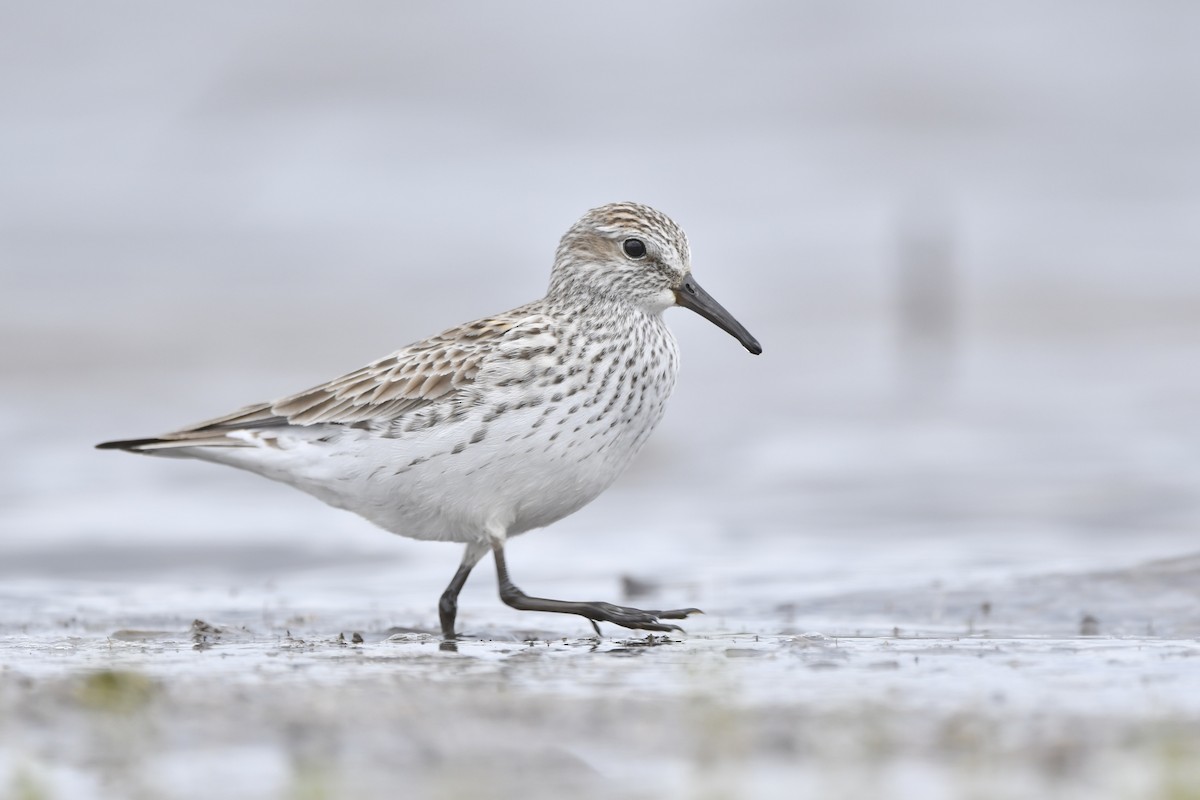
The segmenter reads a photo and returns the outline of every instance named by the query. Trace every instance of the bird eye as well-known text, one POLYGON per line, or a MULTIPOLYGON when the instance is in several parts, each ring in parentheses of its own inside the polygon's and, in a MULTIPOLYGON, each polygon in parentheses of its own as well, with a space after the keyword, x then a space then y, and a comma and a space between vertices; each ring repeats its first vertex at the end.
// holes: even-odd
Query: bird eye
POLYGON ((629 258, 638 259, 645 257, 647 250, 644 242, 636 238, 628 238, 623 243, 623 251, 629 258))

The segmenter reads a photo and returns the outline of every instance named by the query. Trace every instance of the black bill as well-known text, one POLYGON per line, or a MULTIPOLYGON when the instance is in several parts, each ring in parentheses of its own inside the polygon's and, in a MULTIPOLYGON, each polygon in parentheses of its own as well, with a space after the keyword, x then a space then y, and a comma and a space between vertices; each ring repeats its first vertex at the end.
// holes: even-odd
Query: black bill
POLYGON ((689 273, 675 293, 677 305, 691 310, 707 319, 733 336, 751 353, 757 355, 762 353, 761 345, 736 319, 697 283, 689 273))

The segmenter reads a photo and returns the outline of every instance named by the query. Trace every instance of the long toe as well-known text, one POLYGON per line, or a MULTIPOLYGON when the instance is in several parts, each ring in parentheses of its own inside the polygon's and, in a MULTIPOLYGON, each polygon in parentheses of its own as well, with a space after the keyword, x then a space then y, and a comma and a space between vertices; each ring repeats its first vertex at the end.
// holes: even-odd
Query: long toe
POLYGON ((676 625, 661 623, 643 623, 641 624, 624 626, 632 629, 659 632, 676 632, 685 633, 684 629, 676 625))
MULTIPOLYGON (((632 629, 664 632, 684 630, 678 626, 660 622, 660 617, 664 616, 662 612, 619 606, 605 602, 587 603, 589 613, 584 615, 591 619, 597 621, 604 621, 632 629)), ((686 613, 668 617, 675 619, 686 617, 686 613)))
POLYGON ((660 611, 658 610, 647 611, 647 613, 652 614, 660 618, 667 619, 683 619, 693 614, 704 614, 702 610, 695 608, 689 608, 685 609, 665 610, 660 611))
POLYGON ((662 632, 684 632, 684 629, 679 626, 667 623, 658 622, 651 617, 646 619, 624 618, 615 618, 607 620, 608 621, 629 629, 662 632))

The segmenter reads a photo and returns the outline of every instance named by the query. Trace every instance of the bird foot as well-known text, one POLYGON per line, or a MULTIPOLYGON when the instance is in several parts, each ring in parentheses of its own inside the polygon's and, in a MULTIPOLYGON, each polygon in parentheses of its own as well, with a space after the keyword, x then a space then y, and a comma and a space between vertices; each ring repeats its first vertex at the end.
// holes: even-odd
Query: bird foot
POLYGON ((574 611, 592 621, 594 628, 596 622, 607 622, 631 629, 662 632, 683 631, 681 627, 659 621, 666 619, 684 619, 693 614, 704 613, 698 609, 694 608, 663 610, 647 610, 617 605, 605 602, 589 602, 579 604, 580 608, 574 611))

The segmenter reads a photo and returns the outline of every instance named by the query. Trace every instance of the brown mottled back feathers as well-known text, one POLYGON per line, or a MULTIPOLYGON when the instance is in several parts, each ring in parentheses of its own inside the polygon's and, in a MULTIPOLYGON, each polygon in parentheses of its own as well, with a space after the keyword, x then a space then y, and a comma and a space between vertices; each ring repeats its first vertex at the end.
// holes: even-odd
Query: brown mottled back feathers
POLYGON ((389 420, 449 397, 473 383, 487 357, 495 352, 494 345, 502 337, 532 319, 516 310, 508 314, 479 320, 447 331, 416 343, 339 378, 271 403, 260 403, 164 436, 162 440, 192 444, 202 439, 209 445, 213 436, 236 430, 289 426, 305 426, 326 423, 339 424, 389 420))
POLYGON ((517 325, 520 318, 493 316, 448 331, 415 344, 338 379, 273 403, 272 411, 294 425, 309 425, 323 423, 350 423, 368 420, 387 420, 448 396, 474 381, 484 360, 491 351, 490 345, 517 325))

